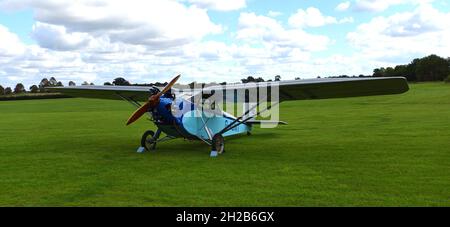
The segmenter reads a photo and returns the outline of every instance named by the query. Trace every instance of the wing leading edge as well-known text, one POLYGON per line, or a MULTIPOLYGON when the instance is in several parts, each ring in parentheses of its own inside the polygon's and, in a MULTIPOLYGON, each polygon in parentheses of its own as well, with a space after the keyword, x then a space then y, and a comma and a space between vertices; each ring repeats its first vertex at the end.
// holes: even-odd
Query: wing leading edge
POLYGON ((152 87, 128 86, 74 86, 72 87, 49 87, 45 89, 50 91, 62 93, 69 96, 78 97, 104 99, 122 100, 122 97, 131 98, 136 101, 147 101, 149 96, 149 89, 152 87))
MULTIPOLYGON (((402 77, 391 77, 387 78, 342 78, 320 79, 315 79, 288 81, 255 83, 208 87, 194 92, 186 90, 180 90, 174 89, 174 93, 181 92, 187 94, 197 93, 193 96, 200 99, 205 98, 205 94, 213 94, 217 91, 221 91, 225 93, 232 91, 235 93, 244 92, 247 90, 270 86, 274 86, 278 87, 280 101, 297 100, 338 98, 379 95, 401 94, 409 90, 406 79, 402 77)), ((149 91, 150 87, 130 86, 76 86, 72 87, 50 87, 45 89, 50 91, 62 93, 69 96, 78 97, 121 100, 122 97, 131 98, 136 101, 147 101, 149 96, 149 91)), ((226 96, 227 101, 236 102, 241 102, 245 101, 243 97, 231 97, 226 96)), ((225 100, 214 100, 219 102, 225 100)))
MULTIPOLYGON (((400 94, 409 90, 408 83, 404 77, 390 77, 388 78, 341 78, 319 79, 298 80, 292 81, 269 82, 242 84, 223 86, 218 86, 208 87, 203 90, 203 94, 197 93, 196 97, 203 96, 204 99, 206 94, 213 94, 217 91, 220 91, 224 93, 230 93, 232 90, 235 93, 244 93, 242 91, 261 88, 266 86, 278 87, 280 101, 318 99, 340 98, 351 97, 368 96, 381 95, 400 94)), ((243 97, 230 99, 227 95, 224 99, 229 102, 244 102, 243 97)))

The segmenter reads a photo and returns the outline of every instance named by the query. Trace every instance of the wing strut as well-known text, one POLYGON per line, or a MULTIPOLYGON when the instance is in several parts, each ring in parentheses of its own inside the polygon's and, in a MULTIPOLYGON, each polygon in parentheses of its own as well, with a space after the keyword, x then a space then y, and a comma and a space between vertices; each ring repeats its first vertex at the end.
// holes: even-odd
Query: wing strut
POLYGON ((138 108, 141 107, 141 104, 135 100, 131 97, 127 97, 123 96, 119 93, 117 93, 115 94, 124 100, 128 102, 138 108))
MULTIPOLYGON (((231 129, 236 128, 232 126, 235 124, 235 123, 240 121, 244 116, 248 114, 252 111, 258 107, 259 107, 260 103, 259 101, 256 105, 249 109, 241 116, 237 118, 231 123, 223 129, 218 133, 216 134, 222 134, 230 130, 231 127, 231 129)), ((249 117, 252 118, 253 118, 253 117, 258 115, 259 113, 256 114, 256 115, 249 117)), ((240 125, 239 123, 238 125, 240 125)))
POLYGON ((262 110, 251 116, 250 116, 242 121, 240 121, 241 119, 251 111, 256 108, 261 104, 259 103, 247 111, 243 115, 236 119, 230 124, 218 133, 216 133, 222 135, 222 134, 227 132, 239 126, 240 125, 245 123, 252 119, 253 119, 253 117, 257 116, 264 112, 269 110, 273 107, 279 104, 279 102, 275 102, 275 103, 269 106, 262 110))
MULTIPOLYGON (((137 108, 140 108, 142 105, 132 97, 128 97, 124 96, 119 93, 117 93, 115 94, 124 100, 128 102, 137 108)), ((150 118, 151 119, 152 119, 152 115, 149 113, 147 113, 150 118)))
POLYGON ((224 133, 237 127, 240 125, 245 123, 252 119, 256 116, 264 112, 269 110, 273 107, 279 104, 279 102, 276 102, 262 110, 251 116, 250 116, 242 121, 240 121, 242 118, 255 108, 256 108, 260 105, 260 101, 258 104, 248 110, 248 111, 238 118, 236 118, 233 122, 223 129, 218 133, 213 136, 212 143, 211 152, 210 156, 213 157, 217 157, 218 154, 224 152, 224 148, 223 143, 224 143, 223 138, 223 133, 224 133))

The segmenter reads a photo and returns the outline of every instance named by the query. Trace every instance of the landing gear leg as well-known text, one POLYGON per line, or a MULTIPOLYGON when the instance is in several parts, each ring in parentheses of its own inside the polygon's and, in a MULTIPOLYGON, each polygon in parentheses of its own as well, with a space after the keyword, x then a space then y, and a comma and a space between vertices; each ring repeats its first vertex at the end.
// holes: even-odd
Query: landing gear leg
POLYGON ((222 154, 225 152, 224 147, 224 139, 222 135, 221 134, 218 134, 214 135, 212 142, 211 154, 209 155, 212 157, 216 157, 220 154, 222 154))
POLYGON ((145 132, 142 137, 141 140, 141 146, 138 150, 139 154, 140 153, 147 151, 155 150, 157 141, 161 133, 161 130, 157 129, 156 133, 150 130, 145 132))

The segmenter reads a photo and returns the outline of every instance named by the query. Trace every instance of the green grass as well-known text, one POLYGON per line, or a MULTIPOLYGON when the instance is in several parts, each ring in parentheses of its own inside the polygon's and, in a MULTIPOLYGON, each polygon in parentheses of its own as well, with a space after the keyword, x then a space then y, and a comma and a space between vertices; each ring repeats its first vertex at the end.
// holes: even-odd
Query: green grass
POLYGON ((132 106, 125 102, 81 99, 66 99, 0 102, 0 206, 450 206, 450 85, 441 83, 411 84, 411 90, 404 95, 355 98, 348 99, 287 102, 281 104, 281 120, 287 121, 289 125, 267 130, 257 128, 251 137, 243 136, 226 140, 227 153, 216 159, 209 158, 209 147, 199 142, 175 140, 160 144, 156 153, 139 154, 135 152, 142 133, 149 128, 155 128, 147 121, 142 119, 133 126, 125 127, 125 121, 133 111, 132 106))

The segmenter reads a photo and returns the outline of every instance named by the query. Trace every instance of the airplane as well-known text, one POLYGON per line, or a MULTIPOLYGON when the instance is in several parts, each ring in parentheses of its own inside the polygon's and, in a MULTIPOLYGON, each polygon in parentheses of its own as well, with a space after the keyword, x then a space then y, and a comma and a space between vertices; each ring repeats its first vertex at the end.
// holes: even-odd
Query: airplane
POLYGON ((252 130, 252 126, 258 124, 269 124, 282 125, 287 123, 281 121, 259 120, 254 119, 264 112, 269 111, 282 102, 294 100, 321 99, 382 95, 400 94, 409 91, 408 83, 404 77, 343 78, 309 79, 301 80, 266 82, 227 85, 225 86, 219 85, 194 89, 177 89, 173 87, 180 77, 180 74, 169 82, 164 88, 135 86, 96 86, 48 87, 47 90, 75 97, 121 100, 125 100, 134 105, 137 109, 129 118, 125 125, 130 125, 147 113, 149 118, 157 127, 156 132, 149 130, 144 133, 141 138, 141 146, 137 149, 140 153, 156 149, 156 144, 165 141, 178 138, 183 138, 189 140, 200 140, 211 147, 210 157, 216 157, 225 151, 225 137, 233 136, 246 133, 250 135, 252 130), (217 103, 230 103, 235 104, 248 102, 251 97, 254 105, 243 110, 243 114, 236 116, 221 109, 217 103), (257 91, 250 96, 249 91, 257 91), (165 137, 161 137, 164 132, 165 137))

